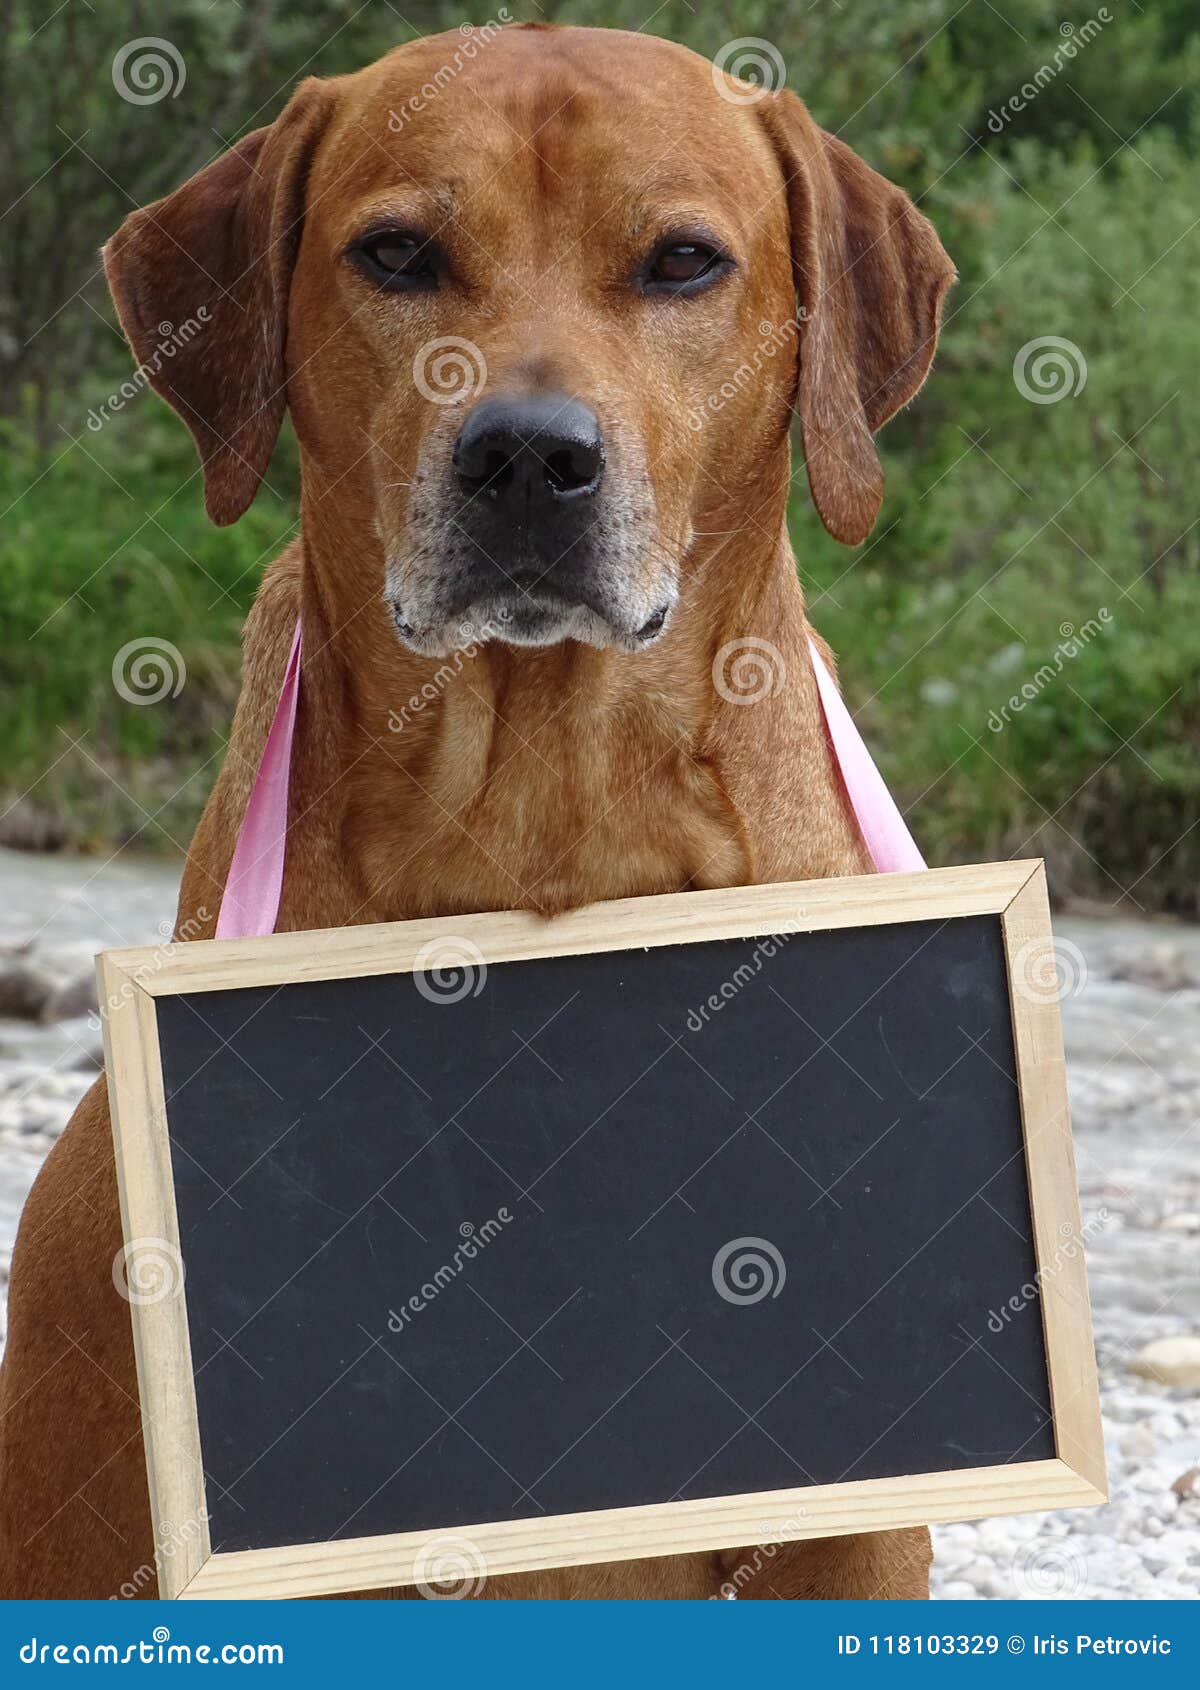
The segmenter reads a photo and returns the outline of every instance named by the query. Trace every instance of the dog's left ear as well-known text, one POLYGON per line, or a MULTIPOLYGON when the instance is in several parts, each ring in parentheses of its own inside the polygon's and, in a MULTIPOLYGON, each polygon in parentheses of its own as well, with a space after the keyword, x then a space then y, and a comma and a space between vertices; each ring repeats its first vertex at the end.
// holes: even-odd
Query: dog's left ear
POLYGON ((286 407, 285 344, 290 277, 302 230, 308 170, 333 101, 329 86, 314 79, 302 84, 275 123, 251 133, 167 197, 131 213, 103 249, 104 266, 120 320, 145 380, 183 417, 195 440, 204 469, 206 510, 215 524, 224 525, 240 518, 253 499, 270 460, 286 407))
POLYGON ((812 497, 826 529, 840 542, 857 545, 872 531, 882 498, 884 479, 872 436, 923 384, 936 346, 942 297, 956 273, 934 230, 905 193, 871 169, 840 140, 818 128, 797 96, 785 89, 762 100, 757 107, 780 160, 785 179, 800 322, 797 406, 812 497))

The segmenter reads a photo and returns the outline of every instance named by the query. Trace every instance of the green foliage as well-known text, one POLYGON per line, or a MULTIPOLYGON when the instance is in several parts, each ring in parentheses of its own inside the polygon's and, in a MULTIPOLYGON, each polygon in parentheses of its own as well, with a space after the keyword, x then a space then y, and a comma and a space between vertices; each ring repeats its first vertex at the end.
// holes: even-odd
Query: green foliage
MULTIPOLYGON (((921 398, 880 440, 889 489, 877 535, 855 553, 834 545, 814 518, 799 466, 791 520, 813 619, 841 653, 845 692, 935 861, 1042 852, 1059 890, 1195 911, 1200 880, 1200 691, 1197 687, 1200 553, 1193 466, 1199 428, 1195 121, 1200 21, 1192 0, 1085 0, 1066 18, 1059 0, 892 0, 887 7, 796 6, 793 0, 668 1, 649 21, 643 0, 511 0, 511 15, 654 31, 713 55, 735 38, 770 40, 817 118, 918 198, 959 266, 937 367, 921 398), (1024 349, 1050 336, 1069 342, 1066 396, 1045 404, 1024 395, 1053 371, 1024 349)), ((234 530, 208 528, 184 429, 145 393, 93 433, 85 419, 129 368, 103 289, 95 252, 130 207, 166 191, 239 134, 274 117, 300 76, 352 70, 413 33, 458 27, 464 13, 442 0, 394 8, 383 0, 244 0, 240 7, 203 0, 73 0, 58 12, 32 0, 10 0, 0 26, 0 411, 9 417, 0 464, 0 556, 7 610, 0 639, 0 730, 8 751, 2 788, 23 828, 39 815, 73 842, 185 840, 217 766, 238 682, 238 631, 264 562, 294 529, 296 463, 285 440, 264 495, 234 530), (109 68, 121 44, 146 34, 170 39, 187 63, 181 94, 144 107, 116 97, 109 68), (178 645, 189 683, 153 709, 125 702, 111 685, 116 652, 144 634, 178 645)), ((477 0, 474 23, 500 16, 501 6, 477 0)))

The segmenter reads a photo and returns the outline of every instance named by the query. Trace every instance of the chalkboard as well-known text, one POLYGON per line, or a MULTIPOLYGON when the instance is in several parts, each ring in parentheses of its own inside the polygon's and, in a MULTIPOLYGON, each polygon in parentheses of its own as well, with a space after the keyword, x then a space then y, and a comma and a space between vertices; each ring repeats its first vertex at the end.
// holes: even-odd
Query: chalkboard
MULTIPOLYGON (((313 978, 311 935, 306 966, 241 984, 264 950, 298 938, 179 948, 202 973, 153 998, 173 1215, 154 1237, 176 1243, 210 1566, 233 1568, 310 1548, 324 1566, 368 1540, 403 1543, 411 1560, 390 1576, 418 1577, 421 1539, 458 1535, 495 1571, 479 1528, 518 1536, 507 1566, 588 1559, 586 1521, 626 1518, 636 1549, 637 1522, 748 1499, 790 1497, 793 1537, 815 1531, 804 1502, 951 1474, 984 1512, 998 1473, 1063 1477, 1046 1323, 1047 1265, 1034 1214, 1052 1201, 1028 1155, 1029 1082, 1018 1053, 1021 1013, 1056 1009, 1038 970, 1014 977, 1005 908, 880 920, 876 880, 867 923, 804 927, 812 887, 697 895, 695 933, 678 932, 681 897, 610 906, 604 947, 553 952, 555 924, 491 916, 372 930, 406 949, 408 964, 313 978), (535 953, 495 943, 490 923, 508 920, 540 934, 535 953), (671 938, 638 932, 653 907, 670 906, 671 938), (564 1555, 561 1521, 584 1515, 564 1555), (243 960, 205 977, 234 948, 243 960)), ((1078 1229, 1073 1211, 1053 1224, 1058 1255, 1078 1229)), ((891 876, 937 898, 934 876, 891 876)))

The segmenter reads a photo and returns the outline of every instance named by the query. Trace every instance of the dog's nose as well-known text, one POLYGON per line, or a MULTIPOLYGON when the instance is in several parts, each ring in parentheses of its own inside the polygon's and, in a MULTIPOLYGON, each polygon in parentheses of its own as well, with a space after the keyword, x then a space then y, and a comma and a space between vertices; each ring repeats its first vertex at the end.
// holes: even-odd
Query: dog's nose
POLYGON ((456 441, 452 459, 457 477, 468 491, 496 504, 514 521, 532 520, 564 504, 585 500, 597 491, 603 474, 604 452, 600 420, 588 405, 562 394, 498 395, 479 402, 467 416, 456 441))

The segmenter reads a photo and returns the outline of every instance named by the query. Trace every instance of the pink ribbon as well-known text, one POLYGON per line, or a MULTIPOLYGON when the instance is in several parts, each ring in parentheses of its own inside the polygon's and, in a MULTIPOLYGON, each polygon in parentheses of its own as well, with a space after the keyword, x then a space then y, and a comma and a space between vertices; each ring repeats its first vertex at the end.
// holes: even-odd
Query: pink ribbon
POLYGON ((219 938, 262 936, 274 932, 281 895, 285 860, 291 756, 299 690, 302 647, 301 625, 298 619, 275 714, 266 741, 237 840, 214 934, 219 938))
MULTIPOLYGON (((262 936, 274 931, 281 897, 286 851, 290 770, 301 672, 302 632, 298 621, 274 716, 238 836, 216 926, 216 938, 262 936)), ((919 870, 927 867, 812 639, 808 641, 833 755, 869 853, 878 873, 919 870)))
POLYGON ((927 867, 812 638, 808 641, 833 755, 874 867, 880 873, 923 870, 927 867))

